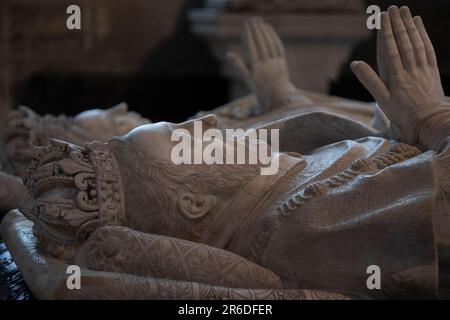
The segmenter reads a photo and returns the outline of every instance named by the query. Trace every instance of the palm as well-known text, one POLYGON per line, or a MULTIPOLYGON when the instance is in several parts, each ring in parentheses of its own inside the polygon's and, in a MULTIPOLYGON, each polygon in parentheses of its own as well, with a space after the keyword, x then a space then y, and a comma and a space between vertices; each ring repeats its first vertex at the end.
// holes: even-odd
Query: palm
POLYGON ((260 19, 253 19, 245 24, 245 30, 243 40, 243 51, 249 63, 247 65, 239 55, 232 53, 228 56, 231 64, 250 89, 254 92, 263 111, 267 111, 272 109, 278 107, 277 103, 289 94, 294 92, 299 93, 290 80, 285 54, 284 48, 280 39, 271 26, 267 24, 260 19))
POLYGON ((410 127, 417 121, 418 114, 430 109, 445 102, 446 100, 440 79, 435 53, 433 47, 420 17, 412 17, 408 8, 404 7, 399 10, 393 5, 388 11, 381 14, 381 28, 378 32, 377 55, 378 65, 380 72, 380 77, 364 62, 352 62, 352 69, 360 81, 372 94, 379 105, 392 121, 403 129, 410 127))

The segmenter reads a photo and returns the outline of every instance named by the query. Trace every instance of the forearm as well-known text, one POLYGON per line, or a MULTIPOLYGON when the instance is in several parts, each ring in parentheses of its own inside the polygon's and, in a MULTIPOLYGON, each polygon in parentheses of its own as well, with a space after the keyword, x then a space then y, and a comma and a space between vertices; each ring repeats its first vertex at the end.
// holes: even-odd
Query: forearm
MULTIPOLYGON (((280 108, 292 106, 302 104, 311 104, 311 100, 307 98, 291 83, 285 83, 287 84, 274 85, 271 89, 259 94, 258 99, 263 107, 268 111, 280 108)), ((255 93, 258 94, 258 92, 255 93)))
POLYGON ((226 287, 253 288, 280 288, 281 284, 278 276, 266 269, 230 252, 201 244, 164 236, 142 233, 123 227, 105 227, 96 231, 85 243, 75 259, 75 263, 83 267, 94 270, 132 274, 138 276, 196 282, 226 287))

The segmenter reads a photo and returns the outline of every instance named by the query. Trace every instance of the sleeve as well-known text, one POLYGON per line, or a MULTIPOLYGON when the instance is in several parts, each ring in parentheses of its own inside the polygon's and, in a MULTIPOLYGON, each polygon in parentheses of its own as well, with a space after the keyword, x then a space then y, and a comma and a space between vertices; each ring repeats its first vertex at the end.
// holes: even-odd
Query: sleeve
POLYGON ((450 104, 443 104, 422 110, 414 115, 411 120, 411 125, 403 129, 402 140, 411 145, 415 145, 424 150, 433 150, 439 153, 445 150, 450 140, 445 138, 450 137, 450 104))
MULTIPOLYGON (((26 219, 18 210, 10 212, 5 218, 0 226, 1 233, 15 261, 22 273, 27 284, 38 299, 122 299, 225 299, 229 300, 252 299, 259 300, 263 299, 272 300, 284 299, 309 300, 349 299, 349 297, 333 292, 301 289, 295 290, 276 288, 234 288, 195 282, 176 280, 168 278, 155 278, 119 272, 98 271, 82 267, 80 269, 80 290, 70 290, 67 285, 68 279, 67 268, 70 266, 60 261, 43 256, 39 251, 32 230, 32 222, 26 219)), ((135 250, 129 255, 136 254, 135 250)), ((186 256, 190 252, 183 252, 186 256)), ((171 263, 171 267, 176 265, 171 263)), ((201 266, 206 270, 206 266, 201 266)))
POLYGON ((139 276, 157 278, 165 278, 182 281, 198 282, 221 286, 237 288, 266 288, 277 289, 282 287, 279 277, 272 272, 242 257, 230 252, 203 244, 160 235, 139 232, 125 227, 113 226, 106 226, 95 231, 83 245, 79 251, 75 260, 76 264, 94 270, 131 274, 139 276))
POLYGON ((437 241, 439 268, 440 294, 445 296, 445 298, 450 297, 450 137, 447 137, 442 140, 437 149, 438 153, 436 157, 436 167, 437 193, 434 212, 435 232, 437 241))
POLYGON ((433 212, 434 228, 436 237, 439 266, 439 280, 440 294, 445 293, 448 297, 450 290, 450 189, 450 104, 443 104, 421 111, 412 118, 411 125, 403 130, 403 140, 410 144, 416 145, 423 150, 433 150, 437 153, 435 162, 436 198, 433 212))

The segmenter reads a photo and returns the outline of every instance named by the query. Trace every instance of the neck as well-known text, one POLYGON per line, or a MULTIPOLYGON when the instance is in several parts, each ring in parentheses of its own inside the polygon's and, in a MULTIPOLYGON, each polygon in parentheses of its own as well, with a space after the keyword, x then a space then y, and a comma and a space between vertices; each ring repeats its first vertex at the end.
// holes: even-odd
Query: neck
POLYGON ((277 174, 273 175, 259 175, 233 196, 229 202, 222 211, 212 217, 213 220, 205 220, 205 230, 197 236, 194 236, 194 241, 200 242, 206 244, 219 248, 231 250, 235 242, 244 228, 255 220, 260 212, 261 203, 271 195, 275 187, 291 176, 291 172, 303 170, 305 166, 305 162, 302 158, 294 157, 284 153, 276 154, 279 158, 279 169, 277 174))

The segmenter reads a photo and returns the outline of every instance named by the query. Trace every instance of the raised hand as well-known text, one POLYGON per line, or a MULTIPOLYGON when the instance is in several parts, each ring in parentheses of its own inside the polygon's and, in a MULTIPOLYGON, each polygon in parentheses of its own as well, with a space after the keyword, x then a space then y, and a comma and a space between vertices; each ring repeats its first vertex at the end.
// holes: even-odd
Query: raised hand
MULTIPOLYGON (((377 43, 377 59, 380 76, 366 63, 361 61, 352 61, 351 68, 359 80, 373 96, 381 108, 394 123, 404 130, 416 126, 423 118, 426 113, 431 113, 438 108, 448 104, 441 83, 435 52, 421 18, 417 16, 413 18, 408 7, 403 7, 399 10, 396 6, 391 6, 388 11, 381 13, 381 28, 378 32, 377 43)), ((411 136, 410 139, 414 140, 416 138, 411 136)), ((416 141, 406 141, 412 143, 416 141)))
POLYGON ((286 99, 293 95, 298 99, 300 95, 294 85, 291 83, 283 45, 279 37, 271 26, 263 21, 261 18, 254 18, 244 24, 244 32, 242 42, 242 47, 244 56, 248 62, 248 65, 241 56, 236 53, 228 53, 227 57, 230 64, 238 75, 255 94, 261 107, 263 112, 271 110, 284 104, 286 99))

